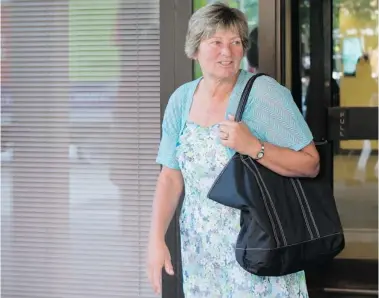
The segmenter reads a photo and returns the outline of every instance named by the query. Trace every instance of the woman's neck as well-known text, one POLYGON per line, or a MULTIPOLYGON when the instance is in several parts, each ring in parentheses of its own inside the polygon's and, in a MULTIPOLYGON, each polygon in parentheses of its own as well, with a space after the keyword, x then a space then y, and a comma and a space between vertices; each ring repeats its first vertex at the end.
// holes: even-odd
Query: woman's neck
POLYGON ((235 85, 238 78, 239 72, 238 72, 232 77, 231 77, 223 79, 215 78, 211 76, 208 76, 204 75, 203 80, 203 91, 207 98, 215 100, 222 100, 226 98, 224 97, 229 97, 228 95, 231 93, 235 85))

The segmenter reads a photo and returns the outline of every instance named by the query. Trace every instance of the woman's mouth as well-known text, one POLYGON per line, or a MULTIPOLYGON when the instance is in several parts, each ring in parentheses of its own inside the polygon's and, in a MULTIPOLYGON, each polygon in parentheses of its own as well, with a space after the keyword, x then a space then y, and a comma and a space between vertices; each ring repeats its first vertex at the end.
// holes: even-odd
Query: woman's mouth
POLYGON ((230 61, 222 61, 218 63, 221 64, 223 66, 229 66, 234 62, 230 61))

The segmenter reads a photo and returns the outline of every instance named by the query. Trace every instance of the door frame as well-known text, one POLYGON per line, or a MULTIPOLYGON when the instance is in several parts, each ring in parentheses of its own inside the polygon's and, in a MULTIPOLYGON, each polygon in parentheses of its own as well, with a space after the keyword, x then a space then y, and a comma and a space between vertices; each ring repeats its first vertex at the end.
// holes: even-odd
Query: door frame
MULTIPOLYGON (((190 17, 192 12, 192 1, 168 0, 160 0, 160 76, 161 80, 160 87, 160 105, 161 123, 162 123, 165 110, 170 96, 176 88, 185 83, 192 80, 193 73, 191 61, 185 56, 184 47, 187 25, 187 21, 190 17)), ((175 275, 171 276, 167 275, 162 269, 162 298, 180 298, 184 297, 179 276, 181 273, 179 225, 178 226, 179 214, 177 210, 168 228, 166 235, 166 242, 171 255, 171 259, 175 275)))

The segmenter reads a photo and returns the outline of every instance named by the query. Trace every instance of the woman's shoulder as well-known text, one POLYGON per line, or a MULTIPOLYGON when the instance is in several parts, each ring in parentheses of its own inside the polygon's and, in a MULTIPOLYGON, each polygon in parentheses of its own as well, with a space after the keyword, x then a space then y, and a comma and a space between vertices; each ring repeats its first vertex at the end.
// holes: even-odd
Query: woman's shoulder
POLYGON ((252 90, 263 90, 275 92, 280 91, 278 92, 289 91, 286 87, 279 83, 276 79, 265 73, 262 73, 259 72, 255 73, 250 73, 245 75, 250 78, 251 77, 255 75, 259 75, 256 79, 252 88, 252 90))
MULTIPOLYGON (((256 80, 249 94, 248 103, 246 107, 247 113, 244 114, 247 120, 253 120, 253 118, 265 117, 270 118, 274 114, 280 115, 284 114, 288 115, 293 113, 297 108, 297 107, 293 99, 291 91, 280 83, 274 78, 268 75, 261 75, 256 80), (287 112, 291 111, 291 113, 287 112)), ((252 77, 255 74, 251 74, 252 77)))
POLYGON ((182 84, 174 90, 169 99, 164 114, 164 122, 171 123, 176 123, 176 125, 180 125, 185 117, 186 119, 185 111, 187 111, 189 106, 191 102, 191 99, 196 88, 197 84, 200 79, 195 79, 197 80, 190 81, 182 84))
POLYGON ((285 100, 291 99, 292 101, 292 96, 290 90, 277 81, 276 79, 264 73, 248 73, 244 75, 248 78, 246 81, 251 77, 255 75, 259 75, 255 80, 249 95, 249 102, 252 103, 255 101, 263 100, 266 101, 273 100, 277 100, 281 101, 282 100, 287 101, 285 100))
POLYGON ((169 101, 173 106, 178 107, 179 107, 191 100, 191 99, 200 79, 200 78, 182 84, 174 90, 170 97, 169 101))

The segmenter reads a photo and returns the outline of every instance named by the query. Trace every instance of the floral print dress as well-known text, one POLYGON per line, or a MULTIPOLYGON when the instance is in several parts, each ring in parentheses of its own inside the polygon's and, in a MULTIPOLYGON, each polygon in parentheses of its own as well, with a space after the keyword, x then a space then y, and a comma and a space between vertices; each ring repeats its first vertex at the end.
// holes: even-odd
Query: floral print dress
POLYGON ((182 249, 183 287, 185 298, 260 298, 264 297, 275 298, 287 298, 308 297, 304 272, 296 273, 281 277, 261 277, 253 275, 243 270, 235 260, 234 247, 239 230, 239 222, 240 216, 239 211, 214 202, 207 198, 207 193, 216 178, 228 161, 227 149, 220 143, 218 136, 218 125, 203 127, 188 121, 179 140, 176 150, 178 162, 184 178, 185 188, 185 196, 181 211, 180 220, 181 245, 182 249))

